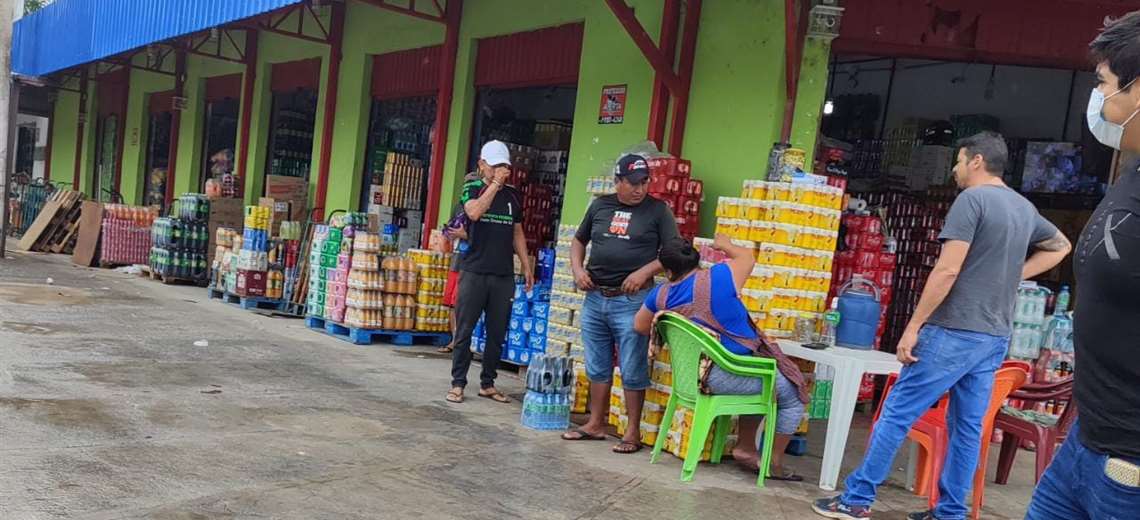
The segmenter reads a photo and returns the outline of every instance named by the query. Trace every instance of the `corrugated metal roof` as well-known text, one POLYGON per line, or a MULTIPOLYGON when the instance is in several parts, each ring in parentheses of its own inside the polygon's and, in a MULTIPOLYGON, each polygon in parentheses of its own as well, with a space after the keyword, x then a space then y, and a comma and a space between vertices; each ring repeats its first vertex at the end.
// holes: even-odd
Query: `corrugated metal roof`
POLYGON ((38 11, 17 21, 13 33, 12 67, 19 74, 38 76, 86 63, 175 37, 197 32, 233 21, 250 17, 303 1, 299 0, 57 0, 38 11))

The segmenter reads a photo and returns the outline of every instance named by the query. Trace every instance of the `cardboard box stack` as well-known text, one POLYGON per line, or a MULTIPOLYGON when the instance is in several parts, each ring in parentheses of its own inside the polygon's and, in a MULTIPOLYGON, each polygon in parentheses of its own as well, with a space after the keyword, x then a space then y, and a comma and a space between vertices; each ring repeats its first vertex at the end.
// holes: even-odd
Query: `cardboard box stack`
POLYGON ((246 206, 245 211, 244 227, 242 234, 241 246, 236 261, 236 286, 235 294, 244 297, 259 297, 266 296, 267 284, 267 272, 269 268, 268 254, 270 239, 271 216, 272 208, 264 206, 246 206))
POLYGON ((452 254, 420 249, 409 249, 407 254, 415 264, 419 274, 419 281, 415 296, 416 310, 415 329, 420 331, 435 332, 447 332, 449 328, 449 320, 451 309, 442 305, 442 299, 452 254))
POLYGON ((151 226, 157 217, 157 210, 153 207, 141 207, 116 204, 106 204, 104 208, 101 229, 100 262, 105 265, 117 265, 146 264, 151 246, 151 226))
POLYGON ((344 323, 350 327, 377 329, 382 327, 382 309, 384 302, 383 292, 386 287, 381 269, 381 263, 379 255, 379 238, 377 234, 360 231, 354 231, 352 239, 352 253, 346 286, 344 323))
POLYGON ((347 308, 348 279, 351 265, 353 240, 357 229, 364 230, 368 225, 367 215, 362 213, 348 213, 335 216, 328 225, 318 225, 314 230, 309 261, 310 269, 307 310, 307 315, 336 322, 344 322, 347 308))
MULTIPOLYGON (((580 328, 580 314, 585 294, 577 289, 572 273, 570 261, 570 248, 578 226, 569 224, 559 225, 555 253, 555 262, 550 303, 548 334, 548 341, 557 342, 566 349, 570 356, 574 359, 574 376, 575 382, 573 408, 573 413, 585 413, 587 409, 589 382, 585 372, 584 348, 580 328)), ((589 246, 587 246, 587 259, 589 252, 589 246)))
MULTIPOLYGON (((793 182, 745 181, 742 196, 738 198, 721 197, 718 201, 716 231, 732 237, 737 243, 756 250, 757 264, 741 296, 758 327, 773 337, 787 337, 792 335, 796 319, 802 316, 818 319, 828 304, 827 295, 831 282, 834 252, 837 245, 843 195, 841 188, 827 185, 827 177, 807 174, 793 182)), ((723 260, 723 255, 711 249, 711 240, 699 239, 694 242, 702 251, 702 260, 713 263, 723 260)))
POLYGON ((656 157, 647 159, 651 174, 648 190, 650 195, 663 201, 672 211, 677 221, 679 231, 682 236, 692 240, 700 231, 700 211, 703 198, 703 181, 692 178, 691 163, 687 160, 671 157, 656 157))
POLYGON ((421 161, 405 153, 393 152, 387 152, 382 176, 383 182, 379 185, 374 187, 372 200, 381 205, 403 209, 422 210, 423 192, 426 176, 426 169, 421 161))

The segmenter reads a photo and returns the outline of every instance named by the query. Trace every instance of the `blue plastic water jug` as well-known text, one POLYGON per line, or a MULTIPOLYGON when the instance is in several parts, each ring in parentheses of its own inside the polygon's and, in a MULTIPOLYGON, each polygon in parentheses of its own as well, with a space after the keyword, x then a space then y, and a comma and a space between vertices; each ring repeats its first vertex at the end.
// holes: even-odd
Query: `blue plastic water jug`
POLYGON ((868 350, 873 347, 880 319, 880 291, 872 282, 856 275, 839 289, 838 308, 841 317, 836 332, 836 344, 843 347, 868 350))

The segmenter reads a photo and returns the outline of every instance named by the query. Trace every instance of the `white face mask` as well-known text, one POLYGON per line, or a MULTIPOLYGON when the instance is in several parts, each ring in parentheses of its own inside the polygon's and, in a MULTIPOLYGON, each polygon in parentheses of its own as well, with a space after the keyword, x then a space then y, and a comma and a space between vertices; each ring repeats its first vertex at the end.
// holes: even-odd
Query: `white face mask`
POLYGON ((1121 125, 1106 120, 1103 115, 1104 104, 1110 98, 1128 89, 1136 81, 1135 79, 1121 89, 1108 96, 1101 93, 1099 89, 1094 88, 1091 93, 1086 114, 1088 127, 1095 138, 1101 143, 1114 149, 1120 150, 1125 126, 1140 113, 1140 109, 1133 112, 1121 125))

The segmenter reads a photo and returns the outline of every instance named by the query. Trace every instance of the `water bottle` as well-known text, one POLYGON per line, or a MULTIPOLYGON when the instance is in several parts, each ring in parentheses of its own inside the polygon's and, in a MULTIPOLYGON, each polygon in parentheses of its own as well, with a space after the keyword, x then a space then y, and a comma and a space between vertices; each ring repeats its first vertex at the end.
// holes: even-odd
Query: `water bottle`
POLYGON ((838 298, 836 297, 831 300, 830 308, 824 314, 820 338, 819 342, 831 347, 835 346, 836 342, 836 331, 841 318, 838 308, 838 298))

